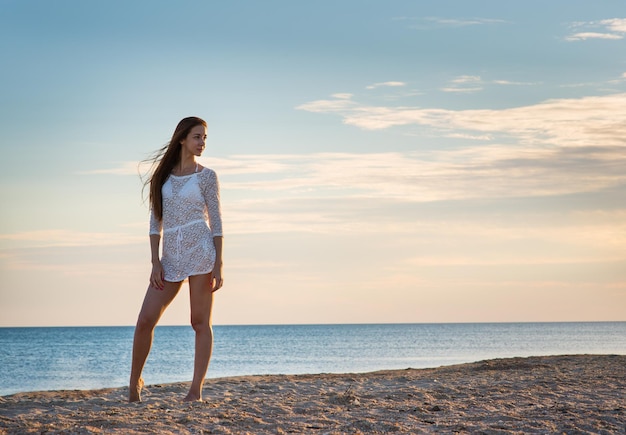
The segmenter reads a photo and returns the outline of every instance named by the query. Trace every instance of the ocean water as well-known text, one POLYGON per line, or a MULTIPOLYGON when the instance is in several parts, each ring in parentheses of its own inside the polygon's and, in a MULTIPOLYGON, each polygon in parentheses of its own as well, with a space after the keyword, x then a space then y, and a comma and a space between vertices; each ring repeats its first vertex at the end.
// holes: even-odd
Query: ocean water
MULTIPOLYGON (((208 378, 260 374, 342 373, 394 369, 435 367, 494 358, 565 354, 626 354, 626 322, 592 322, 588 323, 480 323, 458 324, 387 324, 214 326, 215 345, 208 378)), ((57 327, 51 328, 0 328, 0 396, 27 391, 87 389, 126 386, 128 381, 134 327, 57 327)), ((192 378, 194 332, 189 326, 160 326, 156 328, 154 344, 144 371, 144 378, 147 384, 188 381, 192 378)))

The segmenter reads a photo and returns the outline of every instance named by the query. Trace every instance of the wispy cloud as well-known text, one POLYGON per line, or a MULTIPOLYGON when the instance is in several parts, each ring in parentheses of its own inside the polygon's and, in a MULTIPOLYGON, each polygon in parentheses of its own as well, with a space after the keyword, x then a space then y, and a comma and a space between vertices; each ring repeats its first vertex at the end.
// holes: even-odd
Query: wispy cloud
MULTIPOLYGON (((348 94, 336 94, 328 100, 319 100, 301 105, 297 109, 317 113, 330 113, 341 117, 344 123, 367 130, 388 129, 395 126, 418 125, 432 129, 429 134, 469 141, 464 148, 443 150, 424 149, 407 152, 369 153, 330 153, 255 155, 251 154, 201 159, 202 163, 215 169, 223 180, 222 187, 226 196, 233 194, 238 201, 253 197, 263 198, 262 203, 311 199, 315 200, 344 201, 376 198, 405 202, 441 201, 463 199, 558 195, 597 191, 626 184, 626 152, 626 93, 574 99, 554 99, 531 105, 505 109, 455 110, 432 108, 371 106, 358 103, 348 94), (476 146, 476 140, 490 143, 476 146)), ((60 233, 20 234, 21 238, 33 237, 58 243, 111 243, 115 240, 123 241, 126 235, 111 239, 109 235, 60 233)), ((290 215, 295 226, 328 222, 314 210, 301 211, 290 215)), ((124 162, 118 167, 93 172, 112 174, 135 174, 136 163, 124 162)), ((273 225, 274 213, 269 210, 255 222, 273 225)), ((237 203, 243 210, 256 209, 257 202, 237 203)), ((458 82, 472 82, 467 76, 458 82)))
POLYGON ((573 33, 564 38, 568 41, 582 41, 590 39, 620 40, 624 38, 626 34, 626 18, 612 18, 598 21, 580 22, 573 23, 571 26, 573 33))
POLYGON ((619 169, 626 161, 620 148, 589 149, 569 148, 547 150, 541 147, 523 146, 516 147, 491 145, 471 147, 459 150, 401 153, 357 154, 317 154, 292 159, 290 172, 298 175, 288 175, 264 182, 253 181, 231 186, 231 188, 251 189, 255 184, 257 189, 274 189, 293 192, 297 196, 303 196, 308 191, 311 196, 319 196, 348 198, 370 197, 389 198, 402 201, 424 201, 495 197, 551 195, 593 191, 617 185, 626 181, 626 174, 622 174, 619 169))
MULTIPOLYGON (((386 217, 384 224, 355 218, 385 213, 395 204, 419 204, 424 202, 554 196, 596 192, 626 184, 626 93, 574 99, 554 99, 531 105, 505 109, 459 110, 412 107, 370 106, 357 102, 351 94, 339 93, 328 98, 303 104, 297 109, 317 113, 329 113, 341 117, 344 123, 364 129, 385 129, 405 125, 418 125, 430 128, 435 135, 467 141, 463 148, 437 150, 426 145, 419 151, 364 153, 250 154, 202 158, 202 163, 215 169, 220 174, 229 233, 316 232, 376 232, 382 224, 388 232, 405 231, 413 224, 386 217), (489 144, 476 144, 477 139, 489 144), (377 204, 385 203, 384 211, 377 204)), ((121 243, 129 240, 124 236, 54 233, 43 233, 0 236, 0 240, 19 239, 35 243, 72 244, 121 243)), ((123 162, 119 166, 99 173, 135 175, 135 163, 123 162)), ((473 75, 457 78, 459 84, 478 80, 473 75)))
MULTIPOLYGON (((320 212, 319 201, 331 203, 335 209, 338 203, 347 204, 351 201, 370 201, 374 198, 404 203, 489 198, 502 198, 559 195, 596 191, 626 184, 626 155, 621 146, 548 147, 540 143, 511 145, 473 145, 460 149, 379 153, 332 153, 257 155, 237 155, 219 159, 210 158, 205 161, 221 175, 225 212, 231 215, 229 223, 237 225, 231 214, 255 212, 255 219, 242 218, 240 231, 247 232, 244 227, 254 220, 256 228, 265 228, 277 225, 276 212, 282 210, 285 225, 314 227, 331 223, 320 212), (299 202, 313 207, 291 207, 299 202)), ((112 238, 110 234, 70 233, 60 231, 28 233, 0 236, 0 240, 18 240, 59 245, 128 243, 135 240, 122 233, 112 238)), ((493 139, 489 137, 466 137, 459 133, 459 138, 467 140, 493 139)))
POLYGON ((374 83, 374 84, 366 86, 366 89, 373 89, 381 87, 401 87, 406 86, 406 83, 398 81, 388 81, 386 82, 374 83))
MULTIPOLYGON (((602 91, 603 87, 607 85, 607 84, 612 85, 619 85, 623 84, 626 79, 626 73, 622 73, 622 74, 614 78, 603 81, 591 82, 581 82, 577 83, 563 84, 559 85, 559 87, 564 88, 573 88, 592 87, 598 90, 602 91)), ((608 92, 615 93, 620 92, 617 90, 610 91, 605 91, 608 92)))
POLYGON ((477 83, 481 82, 481 77, 479 76, 463 75, 452 80, 452 83, 459 84, 473 83, 477 83))
POLYGON ((463 75, 450 80, 450 85, 439 89, 444 92, 469 93, 479 92, 479 91, 483 90, 482 84, 482 80, 480 76, 463 75))
POLYGON ((498 85, 509 86, 532 86, 540 84, 541 83, 535 82, 523 82, 504 80, 493 80, 492 84, 493 83, 498 85))
POLYGON ((318 100, 303 104, 297 107, 299 109, 320 113, 329 112, 338 112, 351 109, 356 106, 351 97, 347 97, 348 94, 334 94, 330 100, 318 100), (341 95, 341 97, 337 97, 337 95, 341 95))
POLYGON ((446 135, 446 137, 452 138, 463 139, 475 140, 486 141, 490 141, 494 138, 490 135, 476 135, 460 133, 451 133, 446 135))
POLYGON ((142 174, 146 173, 150 167, 150 163, 146 162, 129 161, 125 161, 119 163, 116 167, 110 168, 94 169, 77 172, 81 175, 127 175, 131 174, 135 175, 142 174))
POLYGON ((484 90, 485 86, 492 84, 503 86, 534 86, 540 83, 535 82, 524 82, 505 80, 484 80, 482 77, 473 75, 461 75, 449 81, 447 85, 439 89, 444 92, 459 93, 475 93, 484 90))
POLYGON ((426 20, 447 26, 460 27, 491 24, 498 24, 505 23, 505 21, 500 19, 480 18, 456 18, 458 19, 445 18, 431 17, 426 20))
POLYGON ((626 18, 613 18, 611 19, 607 19, 600 21, 600 24, 607 27, 611 31, 621 33, 626 33, 626 18))
MULTIPOLYGON (((454 18, 432 17, 397 17, 393 20, 408 21, 427 24, 440 26, 443 27, 463 27, 481 25, 499 24, 506 23, 505 20, 489 18, 471 17, 473 18, 454 18)), ((419 25, 414 27, 422 28, 424 25, 419 25)))
POLYGON ((439 89, 444 92, 455 93, 473 93, 478 92, 483 90, 483 88, 481 87, 444 87, 439 89))
POLYGON ((141 237, 135 234, 121 233, 104 233, 84 232, 69 230, 56 229, 54 230, 45 230, 22 232, 7 234, 0 234, 0 241, 2 249, 12 248, 16 247, 25 248, 74 247, 99 246, 114 246, 138 243, 145 243, 145 237, 141 237))
MULTIPOLYGON (((259 155, 245 154, 201 160, 217 171, 222 181, 223 211, 227 236, 246 235, 337 235, 374 241, 380 234, 413 246, 407 253, 397 255, 409 261, 399 266, 403 273, 421 266, 454 267, 517 264, 585 264, 593 257, 599 262, 623 261, 626 249, 626 210, 585 210, 568 213, 514 209, 499 204, 497 213, 486 210, 475 216, 477 202, 496 203, 500 200, 575 194, 617 187, 626 184, 626 156, 622 147, 548 147, 528 144, 496 145, 471 145, 464 148, 405 152, 359 153, 320 153, 259 155), (437 201, 448 201, 452 210, 457 200, 463 212, 443 215, 430 212, 437 201), (518 249, 522 244, 533 249, 518 249)), ((11 240, 20 246, 94 246, 100 244, 145 243, 145 225, 136 239, 120 234, 76 233, 64 231, 23 233, 0 236, 0 243, 11 240)), ((41 268, 47 261, 19 255, 3 260, 14 269, 41 268)))
POLYGON ((341 105, 335 100, 318 100, 298 106, 296 109, 319 113, 333 113, 342 117, 344 123, 368 130, 377 130, 406 125, 419 125, 431 127, 442 134, 457 133, 479 133, 491 134, 500 133, 515 138, 522 143, 547 144, 562 146, 626 146, 626 93, 573 99, 557 99, 549 100, 533 105, 502 109, 453 110, 445 109, 412 107, 370 106, 350 100, 341 100, 341 105))
POLYGON ((4 261, 8 269, 22 273, 48 274, 61 274, 70 277, 83 277, 87 278, 102 277, 110 277, 114 276, 119 277, 136 274, 137 270, 142 270, 143 262, 138 264, 134 263, 122 262, 118 263, 85 261, 80 263, 75 262, 69 263, 54 263, 50 258, 32 258, 32 256, 22 254, 7 257, 4 261))
POLYGON ((591 39, 601 39, 616 40, 623 39, 623 35, 612 33, 585 32, 580 32, 569 36, 566 39, 569 41, 575 41, 591 39))
MULTIPOLYGON (((484 258, 480 258, 471 255, 461 256, 448 256, 444 255, 436 256, 428 256, 426 255, 413 258, 405 264, 415 267, 468 267, 485 266, 490 267, 495 266, 499 267, 540 266, 555 266, 578 267, 593 265, 604 265, 613 263, 617 264, 622 263, 626 260, 626 256, 603 256, 595 255, 591 256, 573 255, 568 256, 566 255, 559 256, 552 253, 543 256, 535 255, 526 255, 518 253, 513 253, 502 259, 501 253, 499 258, 490 257, 484 258)), ((569 231, 568 235, 572 237, 575 233, 569 231)))

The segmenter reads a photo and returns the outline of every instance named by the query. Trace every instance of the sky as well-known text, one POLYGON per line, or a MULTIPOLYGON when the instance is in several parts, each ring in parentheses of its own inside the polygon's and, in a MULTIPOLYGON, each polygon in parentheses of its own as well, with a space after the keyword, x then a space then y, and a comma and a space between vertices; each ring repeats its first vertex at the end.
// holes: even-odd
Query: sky
MULTIPOLYGON (((180 118, 199 115, 209 123, 207 147, 199 162, 215 170, 220 180, 224 228, 224 287, 215 295, 214 324, 381 323, 582 321, 625 321, 626 317, 626 13, 622 0, 476 1, 353 0, 287 1, 168 1, 0 0, 0 326, 47 326, 134 325, 151 271, 148 235, 148 207, 142 189, 143 161, 167 142, 180 118)), ((160 324, 188 324, 189 300, 186 284, 160 324)))

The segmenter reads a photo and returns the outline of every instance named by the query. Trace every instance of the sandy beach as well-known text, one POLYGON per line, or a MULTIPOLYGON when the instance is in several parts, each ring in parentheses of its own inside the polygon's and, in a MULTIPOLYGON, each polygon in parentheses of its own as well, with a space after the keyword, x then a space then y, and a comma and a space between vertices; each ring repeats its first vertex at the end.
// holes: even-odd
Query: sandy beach
POLYGON ((185 403, 181 401, 186 392, 187 384, 149 385, 144 391, 142 403, 127 404, 127 388, 85 391, 60 391, 21 393, 0 398, 0 434, 38 433, 201 434, 273 434, 482 433, 486 434, 565 433, 626 434, 626 355, 571 355, 490 360, 431 369, 412 369, 353 374, 284 375, 252 376, 210 379, 205 384, 203 402, 185 403))

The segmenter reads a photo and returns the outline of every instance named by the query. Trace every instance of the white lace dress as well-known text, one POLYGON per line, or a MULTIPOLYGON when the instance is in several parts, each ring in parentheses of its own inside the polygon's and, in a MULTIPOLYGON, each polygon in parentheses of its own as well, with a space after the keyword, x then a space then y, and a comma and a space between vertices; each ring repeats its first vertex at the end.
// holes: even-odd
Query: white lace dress
POLYGON ((150 217, 150 235, 162 234, 162 263, 165 281, 175 282, 182 281, 190 276, 209 273, 213 270, 216 255, 213 236, 222 236, 222 226, 219 195, 219 185, 215 171, 203 167, 199 172, 184 176, 170 175, 162 187, 163 219, 158 221, 151 210, 150 217))

